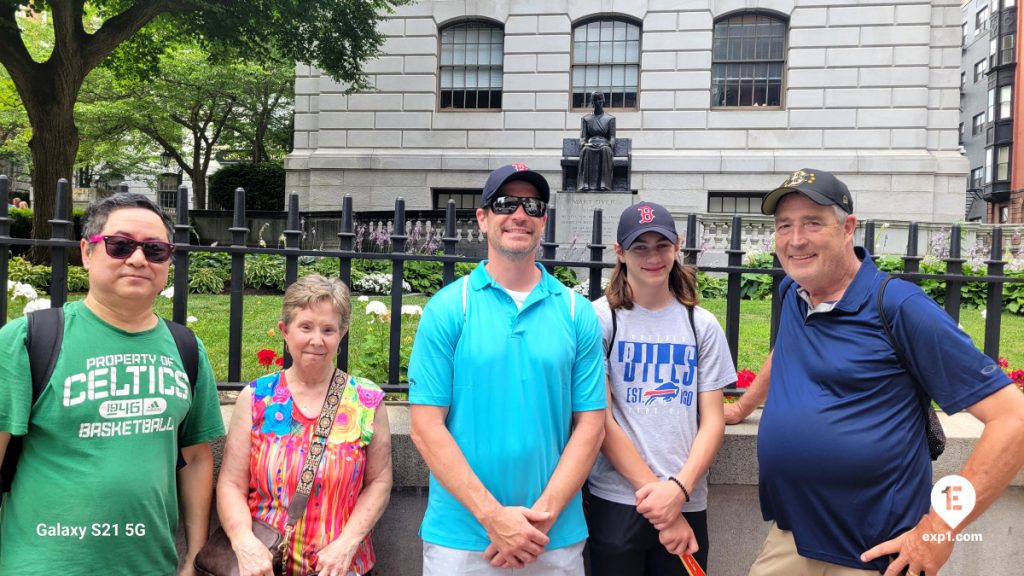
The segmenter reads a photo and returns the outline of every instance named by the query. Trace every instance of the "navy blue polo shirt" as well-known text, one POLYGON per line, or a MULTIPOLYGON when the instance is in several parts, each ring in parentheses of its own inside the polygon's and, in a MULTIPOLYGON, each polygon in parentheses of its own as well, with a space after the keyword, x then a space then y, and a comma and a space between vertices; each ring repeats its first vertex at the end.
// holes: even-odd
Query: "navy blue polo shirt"
MULTIPOLYGON (((856 276, 832 311, 807 315, 807 305, 791 283, 782 305, 780 328, 773 357, 771 384, 760 424, 758 442, 760 500, 764 520, 774 520, 780 529, 792 531, 800 556, 860 569, 884 571, 889 561, 883 558, 869 564, 859 562, 860 553, 913 528, 929 509, 932 472, 925 435, 925 418, 918 385, 899 361, 882 327, 876 304, 877 291, 884 276, 860 247, 855 250, 863 261, 856 276)), ((909 368, 944 411, 951 414, 967 408, 1011 382, 992 360, 980 352, 951 318, 914 284, 898 280, 888 283, 884 297, 891 327, 906 356, 909 368)))

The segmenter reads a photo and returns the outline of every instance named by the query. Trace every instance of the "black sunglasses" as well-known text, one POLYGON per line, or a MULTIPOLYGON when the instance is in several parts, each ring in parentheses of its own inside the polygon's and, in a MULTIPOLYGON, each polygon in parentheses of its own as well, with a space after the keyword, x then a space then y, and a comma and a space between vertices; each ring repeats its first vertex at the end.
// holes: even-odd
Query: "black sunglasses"
POLYGON ((141 246, 145 259, 153 263, 161 263, 167 261, 173 253, 174 245, 169 243, 157 241, 138 241, 128 237, 116 235, 94 235, 88 239, 90 243, 97 243, 102 239, 105 244, 105 250, 108 256, 115 259, 123 260, 132 256, 137 248, 141 246))
POLYGON ((526 214, 532 217, 540 217, 544 216, 546 209, 546 202, 537 198, 506 196, 501 196, 494 199, 489 205, 490 209, 495 213, 501 215, 509 215, 514 213, 521 204, 526 214))

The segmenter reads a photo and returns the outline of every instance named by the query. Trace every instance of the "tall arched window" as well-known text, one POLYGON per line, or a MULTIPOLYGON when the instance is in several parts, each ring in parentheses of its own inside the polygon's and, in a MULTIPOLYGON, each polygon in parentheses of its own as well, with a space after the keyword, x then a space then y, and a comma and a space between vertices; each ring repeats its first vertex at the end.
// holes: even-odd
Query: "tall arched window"
POLYGON ((441 32, 440 77, 440 109, 500 109, 502 104, 503 46, 503 30, 500 26, 484 21, 464 21, 444 28, 441 32))
POLYGON ((637 104, 640 46, 640 26, 629 21, 614 19, 600 19, 584 22, 574 27, 573 34, 572 69, 572 108, 590 107, 590 94, 598 90, 604 92, 607 108, 635 108, 637 104))
POLYGON ((726 17, 717 21, 714 26, 711 102, 712 107, 780 106, 785 64, 785 46, 787 23, 784 19, 762 13, 744 13, 726 17))

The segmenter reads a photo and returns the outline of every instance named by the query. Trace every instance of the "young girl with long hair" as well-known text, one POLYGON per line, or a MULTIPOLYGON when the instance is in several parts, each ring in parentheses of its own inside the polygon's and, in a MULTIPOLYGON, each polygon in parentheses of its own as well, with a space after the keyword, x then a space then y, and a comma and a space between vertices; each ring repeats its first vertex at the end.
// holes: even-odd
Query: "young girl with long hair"
POLYGON ((699 306, 695 270, 679 261, 680 241, 671 214, 658 204, 643 201, 626 209, 621 215, 614 247, 617 260, 606 295, 593 304, 603 327, 609 400, 605 440, 589 479, 590 562, 593 576, 619 575, 656 576, 686 575, 680 555, 692 553, 702 568, 707 569, 708 540, 707 515, 707 471, 723 441, 724 425, 721 388, 737 380, 723 331, 712 314, 699 306))

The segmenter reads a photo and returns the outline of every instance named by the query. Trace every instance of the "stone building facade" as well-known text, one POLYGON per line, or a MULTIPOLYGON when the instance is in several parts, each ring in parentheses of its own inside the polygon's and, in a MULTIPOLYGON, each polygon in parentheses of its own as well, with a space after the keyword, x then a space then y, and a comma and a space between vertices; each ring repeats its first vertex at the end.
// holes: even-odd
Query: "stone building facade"
POLYGON ((902 220, 950 221, 962 219, 969 163, 958 150, 962 12, 958 0, 698 0, 683 2, 671 0, 424 0, 402 8, 381 27, 387 38, 383 55, 365 66, 375 91, 345 95, 343 87, 309 66, 297 67, 295 146, 286 163, 288 191, 299 191, 303 211, 339 209, 343 194, 352 193, 357 210, 387 210, 402 196, 412 210, 437 208, 453 197, 467 209, 491 169, 515 160, 545 173, 556 190, 561 183, 560 160, 563 138, 577 137, 589 90, 602 89, 617 120, 618 136, 633 138, 632 183, 636 198, 664 203, 677 213, 758 212, 759 196, 797 169, 809 166, 835 171, 849 183, 861 217, 902 220))

